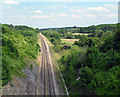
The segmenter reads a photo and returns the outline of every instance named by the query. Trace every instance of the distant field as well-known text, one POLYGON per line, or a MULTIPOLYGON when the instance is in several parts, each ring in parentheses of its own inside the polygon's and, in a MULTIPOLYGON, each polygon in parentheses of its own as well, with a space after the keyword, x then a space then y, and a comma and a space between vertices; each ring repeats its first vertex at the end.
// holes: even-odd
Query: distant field
POLYGON ((64 44, 64 42, 67 43, 72 44, 76 41, 79 41, 79 39, 61 39, 64 44))
POLYGON ((73 33, 73 35, 88 35, 88 33, 73 33))

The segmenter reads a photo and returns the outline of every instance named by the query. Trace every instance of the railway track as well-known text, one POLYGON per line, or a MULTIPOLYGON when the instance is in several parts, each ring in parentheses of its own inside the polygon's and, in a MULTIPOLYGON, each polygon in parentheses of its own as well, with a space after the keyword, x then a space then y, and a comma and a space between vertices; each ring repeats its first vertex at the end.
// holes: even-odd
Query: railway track
POLYGON ((51 66, 49 53, 47 45, 43 37, 40 35, 41 39, 42 47, 42 59, 40 73, 40 78, 41 82, 40 80, 40 86, 38 90, 40 92, 39 95, 49 95, 50 96, 55 95, 55 88, 54 83, 53 79, 54 81, 53 76, 52 67, 51 66))

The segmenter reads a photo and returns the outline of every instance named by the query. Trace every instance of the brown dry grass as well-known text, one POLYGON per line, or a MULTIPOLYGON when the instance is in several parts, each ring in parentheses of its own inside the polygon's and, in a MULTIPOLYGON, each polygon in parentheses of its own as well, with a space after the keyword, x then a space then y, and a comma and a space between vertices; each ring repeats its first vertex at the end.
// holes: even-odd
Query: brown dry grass
POLYGON ((73 44, 75 41, 79 41, 79 39, 62 39, 61 38, 62 42, 73 44))
POLYGON ((88 35, 88 33, 73 33, 73 35, 88 35))
MULTIPOLYGON (((42 65, 40 64, 41 60, 41 52, 38 53, 40 54, 38 54, 36 62, 39 64, 37 65, 42 65)), ((39 46, 40 44, 40 49, 42 47, 41 42, 40 34, 38 34, 38 39, 39 37, 38 42, 39 46)))

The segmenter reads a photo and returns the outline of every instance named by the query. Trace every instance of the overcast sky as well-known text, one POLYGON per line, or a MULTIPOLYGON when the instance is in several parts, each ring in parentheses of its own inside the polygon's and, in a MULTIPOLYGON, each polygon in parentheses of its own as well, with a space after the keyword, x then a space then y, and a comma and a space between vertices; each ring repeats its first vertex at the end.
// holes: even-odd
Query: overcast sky
POLYGON ((65 2, 68 1, 68 0, 44 0, 44 3, 43 0, 34 0, 34 3, 33 0, 26 0, 26 3, 25 0, 2 0, 1 2, 2 8, 0 8, 2 19, 0 19, 1 23, 4 23, 18 25, 27 25, 33 27, 43 28, 60 27, 79 26, 85 26, 102 24, 106 24, 117 23, 118 21, 118 0, 96 0, 98 2, 95 2, 95 0, 74 0, 74 3, 73 0, 69 0, 70 1, 68 2, 65 2), (93 2, 90 2, 91 1, 93 2))

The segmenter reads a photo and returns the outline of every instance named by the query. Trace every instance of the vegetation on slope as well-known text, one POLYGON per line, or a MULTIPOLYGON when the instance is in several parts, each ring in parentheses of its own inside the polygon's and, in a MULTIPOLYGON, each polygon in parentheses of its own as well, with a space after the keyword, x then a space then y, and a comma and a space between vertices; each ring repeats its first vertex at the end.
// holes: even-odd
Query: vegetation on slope
MULTIPOLYGON (((117 24, 113 25, 100 25, 95 27, 96 30, 93 33, 91 30, 91 34, 87 36, 83 35, 79 35, 79 41, 74 42, 74 44, 72 45, 68 45, 71 47, 66 49, 61 48, 61 46, 63 47, 68 44, 61 44, 63 43, 57 44, 55 45, 54 49, 56 52, 61 54, 61 58, 58 61, 62 73, 68 88, 70 95, 116 95, 120 95, 119 86, 120 88, 120 47, 120 38, 119 40, 120 34, 120 26, 117 24), (60 53, 63 52, 68 51, 69 48, 69 52, 65 53, 60 53), (76 48, 75 50, 76 46, 78 46, 77 49, 76 48)), ((60 29, 52 29, 52 31, 50 33, 49 30, 46 32, 48 34, 44 34, 44 30, 42 33, 47 36, 46 37, 50 38, 51 37, 47 35, 49 34, 53 31, 53 32, 58 30, 60 29)), ((63 34, 61 33, 57 33, 61 38, 63 34)), ((68 31, 67 32, 66 31, 64 35, 67 35, 68 31)), ((86 26, 86 30, 90 28, 89 27, 87 28, 86 26)), ((67 27, 66 30, 68 29, 67 27)))
POLYGON ((37 54, 39 50, 39 45, 37 43, 37 34, 39 31, 38 29, 34 29, 30 27, 24 26, 16 26, 4 24, 0 24, 2 25, 2 28, 0 32, 0 35, 2 35, 2 84, 3 86, 7 84, 11 79, 12 81, 12 76, 18 75, 16 76, 22 76, 24 75, 22 71, 25 66, 27 66, 28 62, 29 62, 34 59, 36 59, 37 54))

